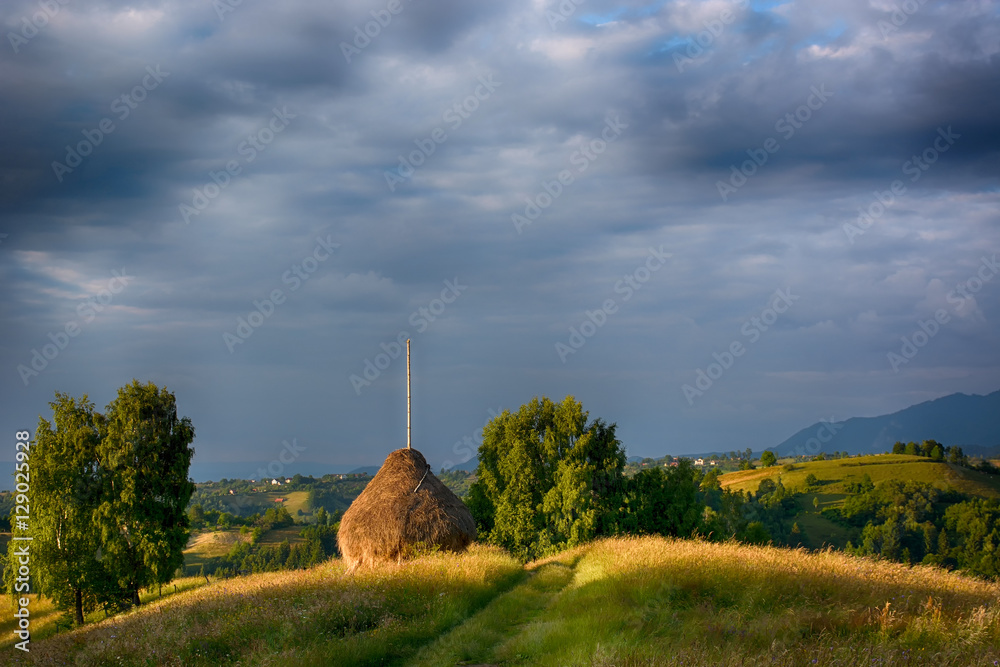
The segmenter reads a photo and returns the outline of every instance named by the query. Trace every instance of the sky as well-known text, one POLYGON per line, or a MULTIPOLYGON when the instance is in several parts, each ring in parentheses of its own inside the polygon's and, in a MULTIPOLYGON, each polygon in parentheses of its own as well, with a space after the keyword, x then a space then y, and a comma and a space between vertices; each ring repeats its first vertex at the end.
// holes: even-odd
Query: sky
MULTIPOLYGON (((487 419, 540 397, 576 397, 592 417, 615 423, 629 456, 764 449, 817 421, 879 415, 955 392, 983 394, 1000 389, 1000 183, 1000 5, 989 2, 862 2, 515 0, 475 3, 452 0, 282 1, 236 0, 5 0, 0 7, 0 324, 0 430, 34 430, 57 392, 89 397, 101 411, 132 378, 166 387, 195 427, 194 479, 324 472, 375 464, 406 443, 406 338, 412 345, 412 438, 435 470, 469 460, 487 419)), ((13 437, 0 460, 13 461, 13 437)))

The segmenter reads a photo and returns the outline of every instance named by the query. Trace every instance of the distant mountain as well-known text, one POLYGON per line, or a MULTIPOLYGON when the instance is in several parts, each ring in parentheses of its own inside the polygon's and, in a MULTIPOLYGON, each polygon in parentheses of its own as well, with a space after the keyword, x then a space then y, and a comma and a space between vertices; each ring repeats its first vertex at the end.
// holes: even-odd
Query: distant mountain
POLYGON ((777 446, 774 450, 780 457, 801 454, 815 454, 819 452, 847 451, 853 454, 889 452, 896 441, 909 442, 933 439, 945 445, 959 445, 967 455, 994 455, 1000 451, 1000 390, 987 395, 969 395, 958 393, 915 405, 892 414, 867 418, 854 418, 832 423, 819 422, 801 430, 777 446))
POLYGON ((475 472, 478 466, 478 457, 474 456, 466 462, 456 463, 451 469, 462 470, 469 472, 475 472))

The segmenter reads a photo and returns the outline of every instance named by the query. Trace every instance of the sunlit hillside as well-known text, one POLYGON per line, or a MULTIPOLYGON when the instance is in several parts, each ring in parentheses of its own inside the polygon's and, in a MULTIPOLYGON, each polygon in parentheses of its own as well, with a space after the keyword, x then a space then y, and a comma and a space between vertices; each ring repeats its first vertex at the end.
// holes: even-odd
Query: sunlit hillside
POLYGON ((223 581, 150 604, 134 612, 35 643, 29 656, 16 655, 17 664, 221 665, 505 664, 544 665, 991 665, 1000 658, 1000 585, 929 567, 911 567, 839 554, 649 537, 601 540, 522 567, 500 550, 477 545, 466 554, 429 554, 413 561, 347 576, 336 559, 306 571, 271 573, 223 581))
POLYGON ((926 457, 897 454, 877 455, 800 463, 787 464, 749 470, 725 473, 720 478, 721 486, 735 490, 755 491, 763 478, 780 478, 785 486, 791 488, 803 488, 807 475, 814 474, 820 482, 824 493, 833 494, 846 494, 845 484, 860 482, 866 473, 875 484, 890 479, 925 482, 944 488, 951 488, 964 493, 990 498, 1000 497, 1000 477, 955 465, 934 461, 926 457))

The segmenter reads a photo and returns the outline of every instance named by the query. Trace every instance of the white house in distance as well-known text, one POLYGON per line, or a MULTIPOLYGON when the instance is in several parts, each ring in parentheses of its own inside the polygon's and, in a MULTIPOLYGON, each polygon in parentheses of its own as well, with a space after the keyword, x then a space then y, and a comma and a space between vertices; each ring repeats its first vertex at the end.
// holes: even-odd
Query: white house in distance
POLYGON ((275 485, 279 486, 283 483, 276 479, 272 479, 270 483, 272 484, 270 485, 275 485))
POLYGON ((702 458, 698 458, 694 460, 694 465, 699 466, 704 466, 704 459, 702 458))

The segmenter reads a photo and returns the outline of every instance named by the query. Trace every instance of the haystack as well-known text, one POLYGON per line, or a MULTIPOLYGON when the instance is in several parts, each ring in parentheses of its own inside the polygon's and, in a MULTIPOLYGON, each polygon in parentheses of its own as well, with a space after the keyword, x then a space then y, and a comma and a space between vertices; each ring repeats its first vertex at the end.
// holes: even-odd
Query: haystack
POLYGON ((415 449, 398 449, 389 454, 381 469, 343 515, 338 533, 338 544, 344 560, 352 571, 359 566, 370 566, 378 562, 403 560, 418 543, 430 547, 437 545, 443 550, 462 551, 476 538, 475 522, 465 504, 433 474, 423 455, 415 449))

